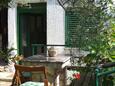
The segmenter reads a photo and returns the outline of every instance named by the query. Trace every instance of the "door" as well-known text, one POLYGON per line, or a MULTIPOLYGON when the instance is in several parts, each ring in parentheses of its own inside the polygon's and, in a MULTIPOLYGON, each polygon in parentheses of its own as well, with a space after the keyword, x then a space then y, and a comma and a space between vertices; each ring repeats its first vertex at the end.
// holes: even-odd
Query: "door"
POLYGON ((7 17, 8 13, 7 14, 8 9, 6 8, 1 8, 0 11, 0 50, 6 50, 6 49, 8 46, 8 32, 7 21, 8 21, 7 17))
MULTIPOLYGON (((19 54, 23 54, 26 58, 27 57, 32 55, 32 45, 35 44, 41 44, 46 45, 46 13, 37 13, 38 10, 35 11, 37 12, 33 12, 29 10, 29 12, 27 12, 27 11, 23 13, 24 12, 19 13, 19 54)), ((42 49, 39 51, 43 53, 46 51, 42 49)))

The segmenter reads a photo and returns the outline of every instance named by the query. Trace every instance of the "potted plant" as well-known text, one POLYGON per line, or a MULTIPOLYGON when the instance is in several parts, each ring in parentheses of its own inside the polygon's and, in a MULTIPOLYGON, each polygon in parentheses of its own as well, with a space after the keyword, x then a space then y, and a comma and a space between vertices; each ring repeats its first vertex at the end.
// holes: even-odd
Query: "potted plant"
POLYGON ((12 48, 7 48, 3 50, 0 50, 0 58, 2 58, 4 62, 5 61, 7 64, 9 59, 9 58, 13 57, 12 56, 11 52, 15 50, 17 49, 15 49, 11 47, 12 48))

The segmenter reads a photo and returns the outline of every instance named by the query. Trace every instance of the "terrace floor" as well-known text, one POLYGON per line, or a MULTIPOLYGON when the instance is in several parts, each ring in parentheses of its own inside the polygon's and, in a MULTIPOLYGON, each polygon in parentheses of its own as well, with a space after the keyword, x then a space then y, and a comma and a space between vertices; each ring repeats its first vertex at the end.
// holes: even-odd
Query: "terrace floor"
POLYGON ((11 86, 11 82, 4 81, 0 81, 0 86, 11 86))
POLYGON ((14 73, 15 72, 13 72, 5 71, 8 70, 9 67, 8 66, 5 62, 0 59, 0 86, 10 86, 11 84, 14 73))

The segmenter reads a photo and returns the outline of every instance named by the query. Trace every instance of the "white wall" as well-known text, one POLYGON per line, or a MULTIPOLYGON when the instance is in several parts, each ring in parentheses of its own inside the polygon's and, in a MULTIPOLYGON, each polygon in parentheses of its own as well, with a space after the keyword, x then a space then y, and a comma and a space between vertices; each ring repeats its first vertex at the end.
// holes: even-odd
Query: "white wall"
POLYGON ((61 44, 61 45, 65 44, 65 34, 64 36, 65 32, 65 28, 64 30, 65 26, 64 28, 65 25, 64 24, 65 20, 64 22, 65 19, 65 15, 64 11, 60 5, 57 4, 59 3, 55 0, 47 0, 47 44, 61 44))
MULTIPOLYGON (((47 44, 53 44, 64 45, 65 43, 65 23, 64 25, 65 19, 65 13, 63 9, 58 3, 56 0, 47 0, 47 44)), ((8 41, 9 47, 13 47, 17 49, 17 30, 16 32, 17 28, 17 13, 16 15, 17 11, 16 8, 9 8, 8 11, 8 41)))
MULTIPOLYGON (((17 28, 16 30, 17 24, 17 8, 9 8, 8 11, 8 46, 9 48, 12 47, 16 49, 17 49, 17 30, 16 32, 17 28)), ((15 51, 11 53, 16 54, 17 54, 17 51, 15 51)))
MULTIPOLYGON (((63 9, 58 3, 56 0, 47 0, 47 44, 52 45, 50 44, 55 45, 64 45, 65 43, 65 22, 64 24, 65 20, 65 13, 63 9)), ((63 51, 63 47, 58 47, 58 53, 62 53, 63 51)))

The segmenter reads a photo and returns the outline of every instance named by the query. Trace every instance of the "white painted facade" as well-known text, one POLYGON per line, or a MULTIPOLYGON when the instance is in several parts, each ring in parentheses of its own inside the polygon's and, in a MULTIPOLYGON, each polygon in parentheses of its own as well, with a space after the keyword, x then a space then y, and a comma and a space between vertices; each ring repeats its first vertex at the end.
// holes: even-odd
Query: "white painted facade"
MULTIPOLYGON (((56 0, 47 0, 47 44, 50 44, 54 45, 52 44, 56 45, 56 44, 60 45, 64 45, 65 43, 65 23, 64 25, 65 21, 65 13, 63 9, 58 3, 56 0)), ((58 49, 58 53, 63 53, 63 49, 64 51, 63 47, 57 47, 58 49)))
MULTIPOLYGON (((17 9, 15 8, 9 8, 8 11, 8 46, 9 48, 13 47, 13 48, 17 49, 17 9)), ((14 51, 13 54, 17 54, 17 51, 14 51)))
MULTIPOLYGON (((46 11, 47 15, 47 44, 53 44, 64 45, 65 43, 65 23, 64 25, 65 19, 65 14, 63 9, 58 3, 56 0, 45 0, 43 1, 47 3, 47 13, 46 11)), ((9 47, 13 47, 17 49, 17 7, 15 6, 16 7, 9 8, 8 11, 8 42, 9 46, 8 44, 9 47)), ((59 48, 59 52, 62 52, 62 48, 61 51, 59 48)), ((15 50, 15 54, 17 53, 15 50)), ((37 0, 40 1, 42 0, 37 0)))

